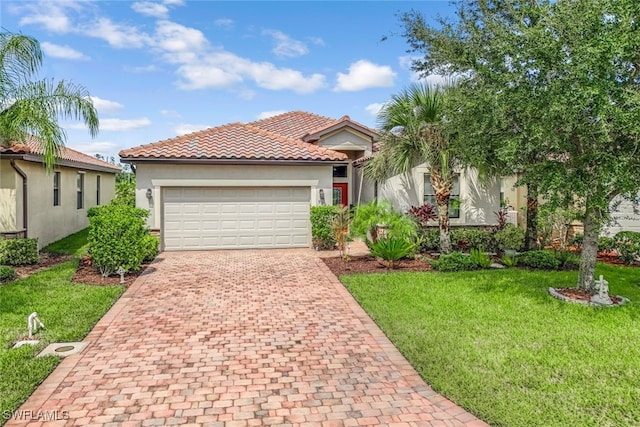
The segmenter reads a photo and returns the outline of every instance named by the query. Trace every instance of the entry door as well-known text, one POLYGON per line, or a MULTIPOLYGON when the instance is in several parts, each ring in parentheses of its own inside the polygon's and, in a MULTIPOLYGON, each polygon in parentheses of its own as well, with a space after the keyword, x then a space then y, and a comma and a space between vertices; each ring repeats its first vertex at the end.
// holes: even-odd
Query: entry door
POLYGON ((348 206, 348 183, 333 183, 333 205, 339 205, 348 206))

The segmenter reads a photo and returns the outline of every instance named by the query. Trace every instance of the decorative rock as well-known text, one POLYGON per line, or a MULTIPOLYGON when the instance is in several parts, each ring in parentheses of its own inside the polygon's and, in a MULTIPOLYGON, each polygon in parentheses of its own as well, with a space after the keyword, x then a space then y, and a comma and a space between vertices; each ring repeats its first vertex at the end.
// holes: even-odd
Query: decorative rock
POLYGON ((505 267, 504 265, 497 263, 493 263, 489 266, 492 268, 497 269, 504 269, 505 267))

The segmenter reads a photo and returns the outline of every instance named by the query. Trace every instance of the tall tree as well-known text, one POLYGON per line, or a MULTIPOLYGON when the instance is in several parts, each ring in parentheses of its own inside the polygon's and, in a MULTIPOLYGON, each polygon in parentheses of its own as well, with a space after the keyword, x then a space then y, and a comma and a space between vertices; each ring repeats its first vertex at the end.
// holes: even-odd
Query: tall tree
POLYGON ((33 135, 41 146, 45 166, 49 171, 53 167, 60 148, 65 143, 66 134, 57 122, 58 118, 70 118, 84 121, 91 135, 95 136, 98 132, 99 122, 97 112, 85 88, 67 81, 33 80, 42 64, 43 55, 38 40, 28 36, 3 31, 0 35, 0 144, 5 146, 17 143, 24 143, 29 135, 33 135))
MULTIPOLYGON (((437 27, 428 25, 419 13, 411 12, 401 16, 406 36, 413 49, 425 55, 414 64, 420 72, 459 72, 471 96, 476 89, 480 100, 493 93, 502 112, 499 121, 503 128, 490 126, 500 136, 499 143, 507 147, 496 152, 516 169, 524 163, 510 159, 508 153, 524 152, 535 156, 536 162, 527 166, 526 173, 548 203, 563 208, 579 206, 584 227, 584 241, 577 287, 590 292, 594 291, 594 278, 598 236, 601 229, 610 219, 609 205, 616 196, 636 194, 640 188, 640 157, 638 153, 640 142, 640 2, 632 0, 476 0, 459 2, 457 20, 453 22, 440 21, 437 27), (511 125, 504 126, 506 118, 511 118, 511 125)), ((492 121, 479 110, 478 121, 492 121)), ((474 114, 468 108, 463 114, 474 114)))
POLYGON ((429 166, 430 182, 434 189, 437 208, 440 234, 440 250, 444 253, 451 252, 451 242, 449 228, 449 207, 454 179, 454 171, 457 161, 448 137, 441 129, 442 107, 446 92, 441 88, 415 84, 394 95, 383 107, 378 117, 379 127, 382 131, 380 151, 364 166, 364 176, 380 182, 392 176, 409 172, 415 166, 426 162, 429 166))

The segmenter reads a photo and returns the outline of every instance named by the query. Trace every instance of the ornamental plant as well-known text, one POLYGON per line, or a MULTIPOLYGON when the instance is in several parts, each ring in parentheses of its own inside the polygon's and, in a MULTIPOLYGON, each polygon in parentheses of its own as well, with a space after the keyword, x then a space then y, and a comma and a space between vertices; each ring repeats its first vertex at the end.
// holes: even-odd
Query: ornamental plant
POLYGON ((408 239, 399 237, 388 237, 379 239, 375 242, 369 242, 369 246, 371 255, 381 259, 385 267, 392 269, 397 267, 397 262, 401 259, 406 257, 413 253, 415 249, 415 244, 409 241, 408 239))
POLYGON ((311 206, 311 214, 312 236, 313 246, 319 250, 328 250, 333 249, 336 244, 336 240, 333 231, 332 225, 337 213, 337 206, 311 206))

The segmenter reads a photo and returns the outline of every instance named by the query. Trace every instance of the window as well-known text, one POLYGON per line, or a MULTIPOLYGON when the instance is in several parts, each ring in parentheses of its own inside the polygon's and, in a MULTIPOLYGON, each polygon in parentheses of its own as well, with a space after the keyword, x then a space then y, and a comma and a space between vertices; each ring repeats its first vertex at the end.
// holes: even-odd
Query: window
MULTIPOLYGON (((459 174, 454 175, 452 190, 449 203, 449 218, 460 218, 460 193, 459 174)), ((436 202, 435 191, 430 182, 430 174, 424 174, 424 197, 423 202, 437 206, 436 202)))
POLYGON ((77 209, 83 209, 84 207, 84 173, 78 173, 77 176, 77 209))
POLYGON ((60 172, 54 172, 53 175, 53 206, 60 206, 60 172))
POLYGON ((99 174, 96 178, 96 205, 100 205, 100 201, 101 197, 100 193, 101 191, 101 177, 99 174))
POLYGON ((345 165, 341 165, 337 166, 333 166, 333 177, 347 177, 347 166, 345 165))

